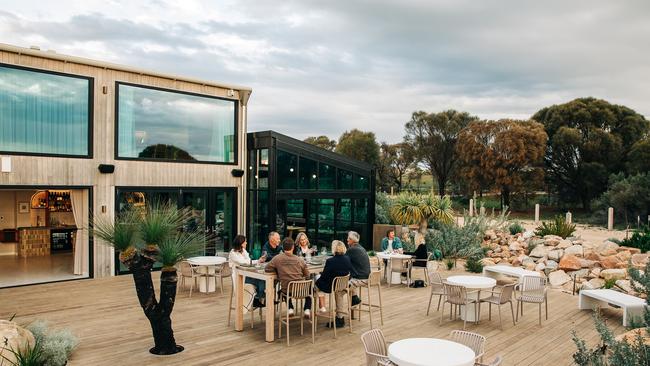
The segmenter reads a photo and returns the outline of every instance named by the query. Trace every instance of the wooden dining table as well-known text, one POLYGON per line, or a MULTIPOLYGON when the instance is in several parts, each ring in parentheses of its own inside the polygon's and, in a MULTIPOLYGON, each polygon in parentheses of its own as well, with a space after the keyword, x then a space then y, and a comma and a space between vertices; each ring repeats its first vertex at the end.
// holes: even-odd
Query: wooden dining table
MULTIPOLYGON (((246 277, 259 279, 266 282, 266 309, 265 330, 266 334, 265 339, 268 342, 274 342, 275 324, 274 318, 275 314, 274 307, 276 293, 275 288, 275 282, 277 275, 273 272, 265 272, 265 264, 258 264, 251 266, 236 266, 235 271, 236 290, 235 297, 235 331, 243 331, 244 327, 243 297, 244 279, 246 277)), ((311 261, 306 264, 310 274, 317 274, 322 272, 324 268, 326 258, 314 257, 311 261)))

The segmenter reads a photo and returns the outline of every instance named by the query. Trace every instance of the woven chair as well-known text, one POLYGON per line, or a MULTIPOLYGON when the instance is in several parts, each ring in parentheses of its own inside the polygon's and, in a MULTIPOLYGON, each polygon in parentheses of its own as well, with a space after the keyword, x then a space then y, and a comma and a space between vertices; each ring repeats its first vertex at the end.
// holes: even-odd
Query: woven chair
POLYGON ((426 259, 412 259, 411 264, 411 278, 413 277, 412 275, 412 271, 415 270, 421 270, 423 271, 424 281, 427 285, 429 283, 428 272, 429 274, 428 268, 428 264, 431 259, 433 255, 433 253, 428 251, 428 255, 426 259))
MULTIPOLYGON (((305 299, 309 298, 313 298, 314 290, 314 282, 311 280, 304 280, 302 281, 291 281, 288 286, 286 294, 281 293, 280 299, 280 303, 278 307, 278 337, 282 337, 282 324, 286 324, 287 342, 287 346, 290 346, 289 333, 289 324, 291 319, 300 319, 301 335, 304 335, 304 317, 302 311, 305 299), (296 306, 298 310, 294 316, 290 316, 288 310, 284 319, 281 315, 282 313, 282 305, 286 300, 287 307, 292 300, 296 300, 296 306)), ((315 322, 311 321, 312 343, 315 343, 315 328, 314 326, 315 322)), ((310 311, 314 314, 314 301, 312 301, 310 311)))
POLYGON ((514 326, 515 324, 515 317, 513 303, 512 301, 513 297, 513 292, 515 284, 510 284, 503 286, 496 286, 490 291, 484 291, 492 295, 486 298, 480 299, 480 303, 485 302, 489 304, 489 320, 491 320, 491 307, 494 303, 498 308, 499 322, 500 329, 502 329, 501 306, 509 302, 511 308, 512 320, 514 326))
POLYGON ((485 352, 486 341, 486 337, 476 333, 464 331, 457 330, 453 330, 450 334, 450 339, 455 342, 462 344, 468 347, 474 351, 475 355, 475 362, 481 362, 485 352))
POLYGON ((180 284, 181 288, 185 288, 185 281, 186 277, 191 279, 190 285, 189 296, 191 298, 193 288, 196 284, 197 279, 201 276, 198 272, 196 267, 191 264, 187 261, 183 261, 179 262, 179 266, 180 278, 181 279, 180 284))
MULTIPOLYGON (((467 291, 466 287, 459 285, 455 285, 444 283, 444 295, 445 299, 442 305, 442 309, 440 323, 441 325, 444 315, 444 307, 445 303, 449 303, 451 305, 450 312, 450 319, 452 319, 452 312, 456 314, 456 309, 461 306, 464 306, 464 320, 463 329, 466 329, 467 317, 467 311, 468 305, 473 304, 478 305, 478 300, 470 298, 468 295, 474 293, 478 293, 480 290, 471 291, 467 291)), ((475 306, 475 316, 478 322, 478 306, 475 306)))
POLYGON ((230 265, 226 262, 215 268, 215 272, 214 277, 217 279, 219 279, 221 295, 222 294, 224 293, 224 278, 232 278, 232 271, 230 265))
POLYGON ((381 329, 375 328, 377 329, 372 329, 366 332, 361 335, 361 340, 363 344, 366 356, 366 366, 387 365, 396 365, 388 359, 387 351, 388 349, 383 333, 381 329))
POLYGON ((502 364, 503 358, 499 355, 497 355, 493 360, 486 364, 484 363, 478 363, 480 362, 475 363, 475 366, 499 366, 502 364))
POLYGON ((444 295, 445 295, 444 290, 444 286, 441 274, 435 271, 429 271, 427 276, 429 280, 428 284, 431 290, 430 295, 429 303, 427 309, 427 317, 429 314, 432 300, 434 296, 439 296, 438 303, 437 311, 441 310, 440 309, 441 301, 444 295))
POLYGON ((523 276, 522 282, 515 286, 516 293, 517 309, 516 321, 518 321, 519 313, 523 316, 523 303, 536 303, 539 307, 539 325, 542 325, 542 315, 541 306, 543 302, 545 305, 545 310, 546 320, 548 320, 548 305, 546 283, 546 278, 534 276, 523 276))
MULTIPOLYGON (((336 312, 335 301, 335 294, 339 292, 344 292, 347 296, 348 311, 343 314, 348 316, 349 331, 352 332, 351 312, 351 301, 349 287, 349 275, 344 276, 335 277, 332 283, 331 291, 329 295, 328 310, 325 314, 318 311, 313 312, 314 320, 314 326, 317 326, 317 321, 319 317, 323 317, 333 324, 335 323, 336 312)), ((317 287, 314 296, 313 303, 318 300, 317 295, 318 291, 317 287)), ((334 339, 336 336, 336 326, 333 326, 334 334, 334 339)))
POLYGON ((359 312, 358 320, 361 321, 361 312, 366 312, 369 314, 370 322, 370 327, 373 328, 372 321, 372 315, 373 309, 378 308, 380 313, 381 325, 383 325, 383 312, 381 296, 381 279, 382 275, 380 270, 376 270, 371 272, 365 286, 359 288, 359 295, 362 296, 363 294, 363 289, 367 289, 367 300, 360 303, 352 307, 353 314, 355 311, 359 312), (372 300, 371 291, 372 287, 376 287, 378 296, 378 304, 373 303, 372 300))
MULTIPOLYGON (((250 314, 251 329, 255 328, 254 327, 254 316, 255 310, 259 310, 259 317, 262 322, 262 308, 257 308, 252 305, 255 294, 255 287, 251 284, 245 284, 244 287, 244 302, 243 300, 244 307, 250 314)), ((229 328, 231 321, 231 315, 233 310, 235 310, 234 298, 236 290, 233 280, 233 285, 231 288, 231 294, 229 302, 229 310, 227 320, 227 325, 229 328)))
POLYGON ((410 286, 411 276, 410 278, 411 267, 411 263, 412 259, 391 258, 389 262, 388 271, 388 284, 390 288, 392 280, 392 273, 400 273, 400 275, 406 273, 407 279, 407 287, 410 286))

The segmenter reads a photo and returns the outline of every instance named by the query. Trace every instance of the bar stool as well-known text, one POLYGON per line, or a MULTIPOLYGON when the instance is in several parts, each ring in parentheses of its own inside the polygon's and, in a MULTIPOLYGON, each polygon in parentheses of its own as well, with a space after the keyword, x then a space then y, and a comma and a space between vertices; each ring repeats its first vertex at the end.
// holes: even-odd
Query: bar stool
POLYGON ((381 325, 383 325, 383 312, 381 296, 381 276, 382 278, 381 270, 371 271, 371 272, 365 286, 359 286, 359 296, 361 297, 363 293, 363 289, 366 288, 367 298, 367 302, 362 301, 362 302, 352 307, 352 312, 356 311, 359 312, 358 317, 359 322, 361 317, 361 312, 366 312, 369 314, 371 330, 373 328, 372 321, 372 313, 374 308, 378 308, 380 313, 381 325), (372 286, 376 287, 378 296, 378 304, 374 304, 372 301, 371 290, 372 286))

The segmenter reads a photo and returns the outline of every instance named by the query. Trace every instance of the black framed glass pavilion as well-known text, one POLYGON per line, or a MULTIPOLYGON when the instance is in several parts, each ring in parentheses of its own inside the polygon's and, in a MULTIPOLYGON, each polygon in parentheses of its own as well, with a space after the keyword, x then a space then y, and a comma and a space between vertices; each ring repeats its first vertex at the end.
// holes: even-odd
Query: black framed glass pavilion
POLYGON ((331 241, 337 239, 345 242, 348 231, 353 230, 361 234, 361 244, 368 249, 372 246, 372 226, 374 221, 375 189, 374 167, 370 165, 272 131, 248 133, 247 203, 248 207, 247 234, 250 249, 254 257, 259 256, 261 247, 267 240, 269 231, 278 231, 282 237, 295 237, 301 232, 306 232, 312 246, 329 248, 331 241))

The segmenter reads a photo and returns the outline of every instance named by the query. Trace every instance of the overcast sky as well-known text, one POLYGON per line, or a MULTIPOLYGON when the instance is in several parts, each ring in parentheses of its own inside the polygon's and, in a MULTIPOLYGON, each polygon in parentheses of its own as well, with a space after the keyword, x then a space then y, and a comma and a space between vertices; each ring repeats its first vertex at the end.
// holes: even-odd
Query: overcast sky
POLYGON ((0 0, 0 42, 20 46, 35 45, 62 53, 214 81, 250 86, 254 90, 249 105, 249 131, 272 129, 298 138, 324 134, 336 139, 343 131, 355 128, 376 132, 379 141, 398 142, 403 138, 403 126, 415 109, 435 112, 450 109, 466 111, 483 118, 527 118, 542 107, 584 96, 593 96, 627 106, 650 117, 650 1, 521 1, 403 0, 197 1, 189 0, 113 1, 66 1, 0 0))

